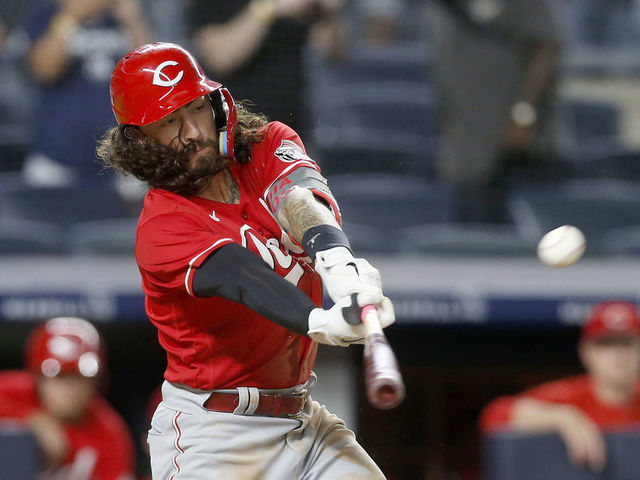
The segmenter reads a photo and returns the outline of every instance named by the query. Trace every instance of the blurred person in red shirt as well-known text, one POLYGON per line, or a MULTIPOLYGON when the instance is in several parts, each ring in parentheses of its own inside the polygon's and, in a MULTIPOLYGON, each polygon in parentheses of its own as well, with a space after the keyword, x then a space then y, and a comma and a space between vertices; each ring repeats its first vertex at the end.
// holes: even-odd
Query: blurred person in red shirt
POLYGON ((560 435, 566 446, 569 458, 573 464, 601 471, 606 463, 606 448, 602 432, 640 426, 640 322, 637 306, 627 302, 611 301, 595 304, 582 329, 579 344, 579 356, 587 374, 562 379, 545 383, 514 396, 499 397, 488 404, 480 414, 480 429, 483 434, 488 434, 504 429, 534 433, 554 432, 560 435))
POLYGON ((0 372, 0 422, 14 420, 33 432, 43 454, 42 479, 107 480, 129 480, 134 478, 134 443, 125 422, 98 392, 98 386, 105 369, 104 349, 99 333, 91 323, 81 318, 57 317, 39 325, 31 332, 26 345, 26 370, 0 372))

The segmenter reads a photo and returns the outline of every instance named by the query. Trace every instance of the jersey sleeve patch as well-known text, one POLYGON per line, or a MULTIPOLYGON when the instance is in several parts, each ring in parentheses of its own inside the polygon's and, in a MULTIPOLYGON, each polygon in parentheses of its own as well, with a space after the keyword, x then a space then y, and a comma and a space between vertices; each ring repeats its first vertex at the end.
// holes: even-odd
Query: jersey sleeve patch
POLYGON ((294 162, 299 160, 303 160, 312 161, 312 160, 306 153, 298 144, 291 140, 283 139, 279 145, 274 152, 274 155, 284 162, 294 162))

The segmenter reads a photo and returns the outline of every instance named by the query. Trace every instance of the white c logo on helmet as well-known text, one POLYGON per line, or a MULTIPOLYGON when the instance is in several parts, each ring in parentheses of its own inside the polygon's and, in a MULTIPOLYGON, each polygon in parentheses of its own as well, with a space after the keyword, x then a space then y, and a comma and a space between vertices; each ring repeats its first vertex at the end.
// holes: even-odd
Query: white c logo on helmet
POLYGON ((174 86, 181 81, 184 75, 184 70, 182 70, 172 79, 169 78, 167 74, 163 73, 162 71, 165 67, 178 65, 178 62, 169 60, 158 65, 155 70, 145 69, 143 71, 153 72, 153 78, 152 83, 159 86, 166 87, 171 87, 171 90, 158 99, 161 100, 172 91, 174 86))

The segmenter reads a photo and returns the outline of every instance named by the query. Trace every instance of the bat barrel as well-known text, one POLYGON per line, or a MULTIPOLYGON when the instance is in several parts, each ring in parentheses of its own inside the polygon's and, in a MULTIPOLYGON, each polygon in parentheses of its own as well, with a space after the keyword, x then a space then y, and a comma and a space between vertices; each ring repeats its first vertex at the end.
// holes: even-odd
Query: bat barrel
POLYGON ((380 333, 373 333, 367 337, 364 351, 365 383, 367 396, 371 404, 378 409, 393 409, 403 401, 405 394, 405 388, 395 356, 384 334, 380 333))

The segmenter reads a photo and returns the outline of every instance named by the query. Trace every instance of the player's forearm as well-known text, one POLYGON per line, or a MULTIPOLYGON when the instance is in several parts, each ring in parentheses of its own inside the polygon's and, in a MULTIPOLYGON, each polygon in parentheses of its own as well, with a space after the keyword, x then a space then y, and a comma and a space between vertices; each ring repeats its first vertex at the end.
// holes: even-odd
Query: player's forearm
POLYGON ((112 7, 112 13, 131 41, 132 46, 136 47, 153 41, 154 35, 146 21, 145 16, 140 3, 138 0, 116 0, 112 7))
POLYGON ((50 84, 58 80, 66 70, 71 60, 71 57, 67 49, 67 43, 69 37, 77 27, 77 21, 71 16, 64 13, 60 13, 53 18, 46 32, 35 41, 27 56, 27 62, 30 70, 36 81, 43 84, 50 84))
POLYGON ((559 66, 560 56, 560 46, 554 42, 549 41, 547 42, 536 42, 531 45, 525 73, 517 95, 517 101, 526 102, 536 107, 556 80, 559 66))
POLYGON ((131 41, 132 45, 136 47, 153 41, 154 37, 153 33, 151 31, 145 22, 141 19, 134 21, 130 21, 122 25, 131 41))
POLYGON ((250 2, 247 7, 238 13, 229 23, 222 25, 207 25, 196 32, 195 40, 202 56, 203 62, 210 70, 214 71, 219 75, 227 75, 242 67, 253 55, 261 45, 269 30, 274 19, 275 12, 270 12, 254 5, 259 2, 250 2))
POLYGON ((278 220, 292 238, 300 244, 305 234, 310 228, 322 225, 328 225, 341 229, 333 213, 325 202, 315 195, 309 189, 303 188, 294 188, 285 196, 277 213, 278 220))
POLYGON ((278 275, 259 257, 240 245, 232 244, 222 247, 210 256, 196 272, 193 281, 193 291, 199 297, 217 296, 243 304, 266 318, 298 334, 306 334, 308 327, 308 316, 316 306, 301 290, 278 275))
POLYGON ((558 432, 562 429, 566 419, 572 415, 573 407, 568 405, 551 403, 528 398, 522 398, 515 401, 512 408, 510 427, 515 430, 525 432, 539 433, 546 432, 558 432))

